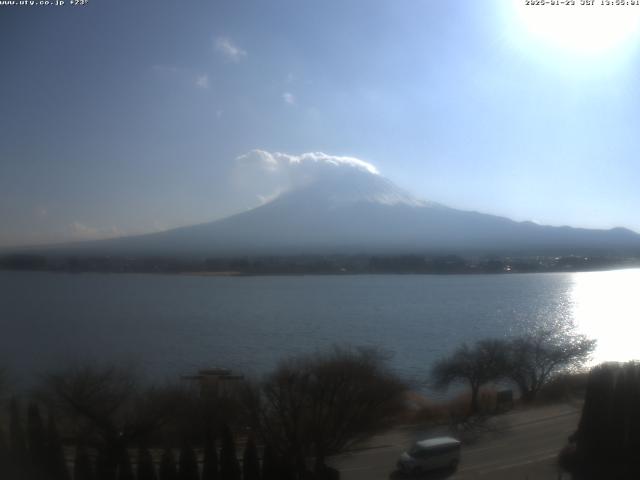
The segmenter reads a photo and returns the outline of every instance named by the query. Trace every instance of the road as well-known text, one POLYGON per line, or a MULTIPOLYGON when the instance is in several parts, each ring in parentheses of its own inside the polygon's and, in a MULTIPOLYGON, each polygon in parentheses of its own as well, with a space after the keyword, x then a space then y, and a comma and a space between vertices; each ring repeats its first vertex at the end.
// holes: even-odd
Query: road
MULTIPOLYGON (((435 479, 464 480, 485 478, 495 480, 529 480, 548 479, 555 480, 559 478, 555 463, 559 451, 566 442, 568 436, 575 431, 579 417, 579 406, 564 404, 528 409, 494 417, 474 433, 457 435, 463 439, 460 465, 456 472, 439 472, 421 475, 420 479, 428 480, 435 479)), ((332 459, 332 464, 341 471, 341 480, 388 480, 402 477, 395 470, 396 461, 401 452, 407 449, 415 440, 449 432, 441 431, 425 431, 415 427, 401 427, 373 438, 359 449, 332 459)))

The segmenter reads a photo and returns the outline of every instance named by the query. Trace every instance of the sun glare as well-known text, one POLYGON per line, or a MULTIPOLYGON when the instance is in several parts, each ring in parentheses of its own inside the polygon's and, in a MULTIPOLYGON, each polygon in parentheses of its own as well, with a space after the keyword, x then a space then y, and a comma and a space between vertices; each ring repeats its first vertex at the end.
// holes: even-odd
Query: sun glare
POLYGON ((582 55, 599 55, 618 49, 632 47, 637 42, 640 29, 640 5, 618 5, 614 2, 603 4, 601 0, 596 0, 590 5, 583 5, 580 0, 576 0, 576 5, 527 5, 526 0, 514 0, 515 11, 519 24, 529 35, 533 42, 554 50, 561 50, 582 55))
POLYGON ((640 304, 637 299, 636 287, 634 281, 638 274, 638 270, 631 269, 603 272, 595 272, 577 273, 573 275, 573 284, 571 292, 571 300, 573 308, 573 316, 580 331, 590 337, 598 340, 597 348, 593 359, 595 364, 604 361, 625 361, 639 358, 637 340, 640 333, 640 304))

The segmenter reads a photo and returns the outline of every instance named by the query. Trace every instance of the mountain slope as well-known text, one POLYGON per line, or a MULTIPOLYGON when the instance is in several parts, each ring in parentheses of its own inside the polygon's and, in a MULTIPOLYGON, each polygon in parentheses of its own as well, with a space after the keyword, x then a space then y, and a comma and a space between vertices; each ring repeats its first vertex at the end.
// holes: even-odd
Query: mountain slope
POLYGON ((82 243, 57 250, 82 254, 139 255, 189 255, 200 256, 233 255, 354 253, 484 253, 546 255, 640 252, 640 235, 625 229, 597 230, 543 226, 528 222, 516 222, 503 217, 453 209, 436 203, 419 200, 381 176, 355 170, 313 181, 281 195, 269 203, 218 221, 146 235, 82 243))

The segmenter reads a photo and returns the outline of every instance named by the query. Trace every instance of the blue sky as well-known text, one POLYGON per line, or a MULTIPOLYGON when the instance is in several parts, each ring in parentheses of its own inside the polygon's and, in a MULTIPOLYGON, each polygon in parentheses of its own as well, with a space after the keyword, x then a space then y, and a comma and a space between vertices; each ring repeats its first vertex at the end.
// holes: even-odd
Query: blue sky
MULTIPOLYGON (((373 164, 383 174, 420 197, 459 207, 544 223, 605 228, 623 226, 640 231, 640 163, 637 159, 640 143, 640 61, 636 23, 625 36, 605 44, 617 29, 615 23, 587 50, 568 47, 563 34, 539 30, 550 21, 527 23, 511 0, 473 1, 150 1, 92 0, 84 7, 0 7, 0 245, 42 243, 148 232, 211 220, 249 208, 259 202, 254 186, 240 181, 234 173, 236 158, 254 149, 298 155, 307 152, 354 157, 373 164)), ((618 18, 635 18, 636 11, 626 10, 618 18)), ((581 31, 569 30, 578 40, 581 31)))

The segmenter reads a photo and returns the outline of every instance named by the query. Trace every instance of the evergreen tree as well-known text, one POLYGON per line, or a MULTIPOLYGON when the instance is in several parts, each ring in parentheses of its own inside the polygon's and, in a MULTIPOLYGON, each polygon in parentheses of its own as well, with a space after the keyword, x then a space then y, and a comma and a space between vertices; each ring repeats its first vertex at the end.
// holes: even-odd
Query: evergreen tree
POLYGON ((267 444, 263 450, 262 473, 262 480, 279 480, 279 475, 278 460, 274 450, 271 446, 267 444))
POLYGON ((163 453, 161 459, 159 474, 159 480, 178 480, 178 473, 176 467, 174 458, 173 453, 168 447, 163 453))
POLYGON ((5 465, 8 463, 10 456, 9 447, 6 441, 6 439, 1 423, 0 426, 0 465, 5 465))
POLYGON ((623 366, 618 373, 616 381, 611 397, 611 412, 609 416, 609 435, 606 444, 606 457, 609 464, 614 466, 612 471, 616 473, 610 477, 622 476, 623 472, 619 472, 618 469, 627 463, 627 447, 629 443, 629 434, 628 430, 629 426, 630 407, 628 403, 631 396, 630 390, 632 386, 628 379, 629 370, 627 366, 623 366))
POLYGON ((135 480, 131 463, 130 457, 127 448, 123 448, 120 457, 118 464, 118 471, 117 480, 135 480))
POLYGON ((241 480, 241 473, 236 452, 235 443, 230 428, 224 424, 221 437, 222 441, 220 456, 220 475, 223 480, 241 480))
POLYGON ((28 408, 27 425, 27 433, 29 453, 29 459, 32 465, 37 471, 41 472, 45 471, 47 462, 46 445, 46 439, 45 430, 39 408, 36 404, 31 403, 28 408))
POLYGON ((9 427, 10 443, 10 450, 14 463, 21 465, 24 465, 28 457, 25 436, 23 428, 19 405, 16 398, 12 398, 10 405, 10 423, 9 427))
POLYGON ((636 364, 635 370, 631 380, 633 384, 631 406, 632 404, 629 420, 629 429, 630 433, 629 446, 629 456, 631 460, 630 468, 633 478, 640 478, 640 456, 635 452, 640 452, 640 366, 636 364))
POLYGON ((63 447, 59 435, 55 419, 52 413, 50 412, 48 417, 47 436, 47 469, 49 476, 52 480, 68 480, 70 479, 63 447))
POLYGON ((76 453, 74 463, 74 474, 73 476, 74 480, 94 480, 94 474, 91 459, 86 449, 79 445, 76 449, 76 453))
POLYGON ((580 465, 577 474, 577 478, 595 478, 602 473, 599 470, 600 466, 605 463, 600 460, 608 455, 608 446, 602 444, 602 438, 608 438, 609 433, 609 423, 612 410, 611 407, 612 393, 615 383, 614 366, 605 364, 592 369, 589 375, 581 417, 579 422, 576 446, 580 465))
POLYGON ((0 472, 4 474, 8 478, 17 478, 18 474, 15 470, 15 466, 12 458, 11 451, 8 444, 6 440, 5 434, 0 425, 0 466, 2 466, 2 470, 0 472))
POLYGON ((137 480, 156 480, 157 478, 153 461, 150 451, 144 447, 140 447, 138 455, 137 480))
POLYGON ((245 448, 243 456, 243 480, 260 480, 260 464, 258 456, 258 450, 255 442, 253 436, 249 436, 245 448))
POLYGON ((202 480, 218 480, 219 477, 218 472, 218 458, 215 440, 211 434, 207 434, 205 440, 204 453, 202 477, 202 480))
POLYGON ((640 403, 640 366, 633 362, 625 365, 605 364, 592 369, 589 376, 582 413, 577 432, 573 437, 575 441, 575 454, 565 456, 570 460, 564 463, 575 480, 599 480, 605 478, 625 480, 640 478, 640 464, 637 453, 640 443, 640 403))
POLYGON ((111 459, 106 450, 106 447, 102 447, 104 448, 99 449, 98 454, 96 461, 96 476, 97 480, 116 480, 116 469, 111 459))
POLYGON ((197 457, 193 449, 189 443, 185 442, 180 452, 179 459, 179 480, 199 480, 197 457))
POLYGON ((287 457, 283 456, 278 456, 278 477, 277 475, 278 480, 294 480, 296 477, 294 472, 298 472, 299 475, 307 474, 304 466, 294 465, 291 460, 287 457))

